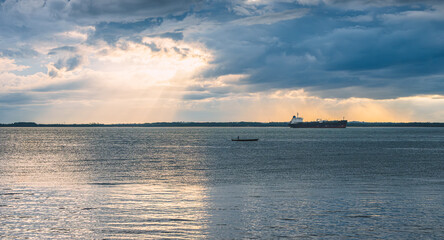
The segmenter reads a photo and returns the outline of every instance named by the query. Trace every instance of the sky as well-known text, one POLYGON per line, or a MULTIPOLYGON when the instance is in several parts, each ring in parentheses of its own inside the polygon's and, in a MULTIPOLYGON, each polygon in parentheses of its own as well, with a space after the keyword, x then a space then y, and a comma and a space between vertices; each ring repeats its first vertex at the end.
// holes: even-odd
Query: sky
POLYGON ((434 0, 213 0, 0 0, 0 123, 31 121, 42 123, 136 123, 170 121, 288 121, 298 112, 305 120, 346 118, 350 121, 393 122, 421 121, 444 122, 444 1, 434 0))

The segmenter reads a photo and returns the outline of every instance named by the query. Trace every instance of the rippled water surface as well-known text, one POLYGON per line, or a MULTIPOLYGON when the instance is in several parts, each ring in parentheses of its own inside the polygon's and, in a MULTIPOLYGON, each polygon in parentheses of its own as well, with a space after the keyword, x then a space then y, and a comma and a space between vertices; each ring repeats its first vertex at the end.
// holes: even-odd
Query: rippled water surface
POLYGON ((270 238, 360 239, 365 238, 408 239, 444 239, 444 128, 363 128, 329 129, 253 128, 0 128, 0 238, 13 239, 40 238, 132 239, 137 238, 211 239, 270 238), (259 142, 231 142, 231 137, 259 137, 259 142))

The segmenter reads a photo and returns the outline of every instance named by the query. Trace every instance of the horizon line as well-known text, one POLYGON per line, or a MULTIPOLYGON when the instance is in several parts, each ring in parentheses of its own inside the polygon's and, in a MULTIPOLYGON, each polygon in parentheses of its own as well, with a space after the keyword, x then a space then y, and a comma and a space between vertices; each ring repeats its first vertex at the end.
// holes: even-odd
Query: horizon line
MULTIPOLYGON (((251 121, 219 121, 221 122, 213 121, 165 121, 159 122, 129 123, 102 123, 98 122, 82 123, 40 123, 29 121, 18 121, 20 122, 6 123, 0 123, 0 126, 130 126, 153 125, 190 125, 194 124, 199 125, 209 125, 213 124, 218 125, 229 125, 229 124, 241 126, 247 124, 264 125, 268 125, 272 126, 276 125, 280 126, 289 124, 289 121, 282 122, 278 121, 265 122, 251 121)), ((426 122, 422 121, 402 122, 377 122, 355 121, 348 121, 348 124, 371 124, 403 124, 401 125, 410 124, 443 124, 444 126, 444 122, 426 122)))

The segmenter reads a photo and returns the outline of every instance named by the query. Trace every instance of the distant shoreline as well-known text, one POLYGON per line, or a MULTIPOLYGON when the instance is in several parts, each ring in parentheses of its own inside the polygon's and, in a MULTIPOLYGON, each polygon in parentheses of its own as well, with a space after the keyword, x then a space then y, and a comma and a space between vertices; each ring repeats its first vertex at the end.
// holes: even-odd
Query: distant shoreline
MULTIPOLYGON (((144 123, 108 124, 94 123, 86 124, 40 124, 33 122, 14 122, 16 123, 0 124, 0 127, 288 127, 288 122, 271 122, 267 123, 257 122, 166 122, 144 123)), ((367 122, 349 121, 346 127, 444 127, 444 123, 438 122, 408 122, 404 123, 388 122, 367 122)))

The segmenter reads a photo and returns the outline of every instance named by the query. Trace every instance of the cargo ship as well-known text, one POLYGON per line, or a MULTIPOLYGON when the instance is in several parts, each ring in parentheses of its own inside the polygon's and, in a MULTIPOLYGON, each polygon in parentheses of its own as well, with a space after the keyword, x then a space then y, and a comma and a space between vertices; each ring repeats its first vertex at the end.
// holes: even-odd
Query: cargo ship
POLYGON ((289 124, 290 128, 346 128, 347 122, 347 120, 332 120, 330 121, 318 119, 318 120, 310 122, 303 122, 303 118, 301 116, 300 118, 298 114, 292 118, 289 124))

